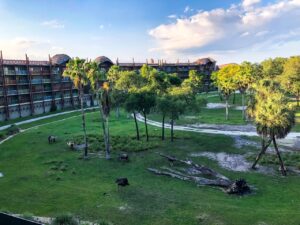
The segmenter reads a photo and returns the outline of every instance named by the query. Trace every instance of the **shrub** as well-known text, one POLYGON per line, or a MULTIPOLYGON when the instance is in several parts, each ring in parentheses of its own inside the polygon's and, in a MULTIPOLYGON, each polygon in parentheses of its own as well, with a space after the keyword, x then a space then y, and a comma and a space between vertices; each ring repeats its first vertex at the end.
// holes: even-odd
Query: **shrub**
POLYGON ((17 125, 14 124, 12 125, 6 130, 6 134, 8 135, 12 135, 17 133, 21 130, 20 129, 17 125))
POLYGON ((69 214, 63 214, 65 215, 60 215, 55 218, 52 222, 51 225, 79 225, 78 221, 71 215, 69 214))
POLYGON ((54 112, 57 111, 57 105, 54 103, 52 103, 50 108, 50 112, 54 112))

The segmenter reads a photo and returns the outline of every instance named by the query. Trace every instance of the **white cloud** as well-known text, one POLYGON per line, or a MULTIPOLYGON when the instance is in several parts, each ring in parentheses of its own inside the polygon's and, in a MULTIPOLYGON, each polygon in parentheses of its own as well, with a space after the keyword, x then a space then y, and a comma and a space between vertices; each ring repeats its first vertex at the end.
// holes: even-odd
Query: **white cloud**
POLYGON ((104 25, 102 23, 99 27, 100 29, 104 29, 104 25))
POLYGON ((261 0, 243 0, 242 3, 242 5, 244 8, 248 8, 253 6, 261 2, 261 0))
POLYGON ((177 15, 173 14, 172 14, 168 16, 168 18, 173 19, 177 18, 177 15))
POLYGON ((234 5, 226 9, 223 8, 213 9, 209 11, 200 11, 193 15, 187 18, 181 18, 171 23, 166 24, 162 24, 149 31, 149 34, 156 40, 157 46, 151 49, 161 51, 166 54, 191 54, 207 52, 215 52, 240 51, 253 48, 259 51, 259 48, 264 49, 275 45, 278 43, 300 40, 300 34, 299 30, 300 24, 300 0, 280 0, 274 3, 263 6, 260 6, 258 0, 243 0, 240 4, 234 5))
POLYGON ((184 10, 184 13, 186 13, 190 11, 190 7, 188 6, 186 6, 184 10))
POLYGON ((41 23, 41 25, 49 28, 56 29, 62 29, 66 26, 64 24, 56 20, 48 20, 50 21, 45 21, 41 23))

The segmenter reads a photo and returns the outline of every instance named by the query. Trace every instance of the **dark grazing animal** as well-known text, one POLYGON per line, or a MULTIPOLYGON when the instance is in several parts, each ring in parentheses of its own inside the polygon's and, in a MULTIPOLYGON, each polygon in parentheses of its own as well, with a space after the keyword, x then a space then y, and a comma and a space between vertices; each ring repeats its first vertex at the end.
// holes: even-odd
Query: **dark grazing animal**
POLYGON ((128 154, 124 153, 122 154, 120 154, 119 159, 121 161, 129 162, 127 161, 129 161, 129 157, 128 154))
POLYGON ((57 142, 56 141, 56 137, 52 135, 48 136, 48 142, 49 144, 57 142))
POLYGON ((128 179, 126 178, 117 178, 115 182, 116 184, 117 182, 118 187, 118 191, 120 186, 124 187, 129 185, 128 179))

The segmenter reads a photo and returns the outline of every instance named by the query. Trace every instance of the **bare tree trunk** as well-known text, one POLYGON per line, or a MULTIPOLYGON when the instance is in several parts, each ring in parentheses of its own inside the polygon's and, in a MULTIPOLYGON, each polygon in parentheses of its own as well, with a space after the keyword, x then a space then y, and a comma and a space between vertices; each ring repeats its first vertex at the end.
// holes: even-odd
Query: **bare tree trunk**
POLYGON ((135 122, 136 130, 136 134, 137 140, 140 140, 140 138, 138 124, 136 117, 136 113, 134 111, 133 113, 135 122))
POLYGON ((173 131, 174 127, 174 121, 172 117, 171 122, 171 142, 175 141, 174 140, 174 129, 173 131))
POLYGON ((107 137, 105 123, 104 119, 102 106, 99 98, 99 94, 97 92, 97 99, 99 110, 101 123, 102 125, 103 134, 103 138, 105 146, 105 148, 106 150, 108 145, 107 142, 107 137))
POLYGON ((106 158, 107 160, 110 159, 110 141, 109 126, 109 117, 107 116, 105 116, 106 124, 106 144, 107 142, 106 149, 106 158))
POLYGON ((226 97, 226 112, 225 119, 228 120, 229 116, 228 103, 228 97, 226 97))
POLYGON ((233 100, 232 104, 235 104, 236 96, 235 90, 234 92, 233 100))
POLYGON ((276 141, 275 136, 273 136, 273 141, 274 147, 280 163, 281 168, 281 172, 283 176, 286 176, 286 169, 283 162, 279 151, 278 148, 276 141))
POLYGON ((119 120, 120 114, 120 107, 118 105, 116 108, 116 116, 119 120))
POLYGON ((143 112, 144 116, 144 121, 146 133, 146 139, 148 143, 149 140, 148 130, 147 121, 146 114, 147 113, 143 112))
POLYGON ((86 128, 85 113, 83 106, 83 91, 81 87, 80 94, 81 105, 82 121, 82 126, 84 134, 84 141, 85 145, 84 152, 84 157, 85 159, 88 155, 88 148, 87 137, 86 128))
POLYGON ((262 148, 260 152, 257 156, 254 163, 253 164, 251 168, 254 169, 255 169, 256 166, 259 160, 264 153, 265 153, 272 141, 271 139, 269 140, 268 140, 267 144, 265 144, 265 140, 263 136, 262 139, 262 148))
POLYGON ((246 116, 245 111, 245 93, 242 93, 242 116, 243 120, 246 120, 246 117, 245 114, 246 116))
POLYGON ((162 123, 162 140, 165 140, 165 131, 164 133, 165 129, 164 130, 165 126, 164 128, 165 125, 165 114, 163 114, 162 123))

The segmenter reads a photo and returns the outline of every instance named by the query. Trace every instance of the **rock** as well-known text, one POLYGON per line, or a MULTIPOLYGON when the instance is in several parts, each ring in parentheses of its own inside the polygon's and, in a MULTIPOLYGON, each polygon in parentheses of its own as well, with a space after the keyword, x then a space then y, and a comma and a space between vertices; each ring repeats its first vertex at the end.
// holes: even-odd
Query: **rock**
POLYGON ((226 193, 231 194, 243 195, 244 194, 250 193, 250 188, 247 183, 245 179, 239 179, 234 182, 226 189, 226 193))

